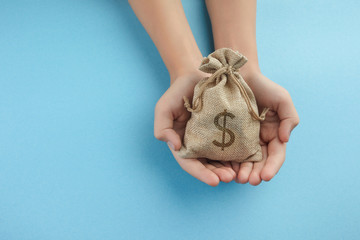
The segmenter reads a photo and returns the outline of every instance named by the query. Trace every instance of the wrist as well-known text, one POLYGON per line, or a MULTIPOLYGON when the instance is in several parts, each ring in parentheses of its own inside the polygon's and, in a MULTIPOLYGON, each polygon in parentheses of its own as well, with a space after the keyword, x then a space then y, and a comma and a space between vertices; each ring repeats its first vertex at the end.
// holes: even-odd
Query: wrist
POLYGON ((244 78, 247 77, 258 74, 262 73, 261 72, 260 68, 258 64, 246 63, 245 65, 241 67, 238 71, 244 78))
POLYGON ((191 84, 196 85, 199 81, 206 77, 209 77, 210 75, 201 71, 197 69, 190 69, 187 71, 183 72, 175 77, 172 78, 171 76, 170 81, 170 85, 171 85, 178 81, 188 81, 190 85, 191 84))
POLYGON ((199 54, 195 56, 181 56, 181 57, 175 66, 168 68, 171 83, 175 82, 175 81, 183 76, 205 76, 206 73, 203 72, 198 69, 200 65, 203 58, 201 54, 199 54))
POLYGON ((242 77, 249 86, 251 86, 256 82, 260 75, 262 75, 260 68, 258 65, 254 65, 248 64, 250 65, 245 64, 245 65, 238 70, 238 71, 242 77))

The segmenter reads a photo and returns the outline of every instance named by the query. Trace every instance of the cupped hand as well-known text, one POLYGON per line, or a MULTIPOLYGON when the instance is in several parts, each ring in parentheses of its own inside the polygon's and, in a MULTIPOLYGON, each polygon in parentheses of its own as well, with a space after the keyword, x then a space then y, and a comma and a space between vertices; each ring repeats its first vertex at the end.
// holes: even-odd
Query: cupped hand
POLYGON ((236 173, 239 169, 239 165, 231 162, 214 161, 207 159, 184 159, 178 156, 177 152, 181 147, 187 121, 190 117, 190 114, 184 106, 183 96, 186 96, 190 99, 192 99, 195 85, 204 77, 209 75, 196 70, 195 72, 189 73, 175 79, 169 88, 158 101, 155 108, 154 133, 156 138, 167 143, 178 164, 187 172, 194 177, 211 186, 217 186, 220 181, 226 182, 230 182, 235 179, 236 173))
POLYGON ((259 162, 253 163, 251 162, 241 163, 237 173, 236 181, 242 183, 246 183, 248 182, 253 185, 257 185, 261 183, 262 180, 267 181, 271 180, 277 173, 285 160, 286 144, 289 140, 291 131, 299 124, 299 118, 291 98, 287 90, 270 80, 259 72, 253 72, 246 74, 242 74, 245 80, 254 93, 260 112, 266 107, 271 108, 266 115, 266 119, 260 124, 260 143, 262 146, 263 160, 259 162))

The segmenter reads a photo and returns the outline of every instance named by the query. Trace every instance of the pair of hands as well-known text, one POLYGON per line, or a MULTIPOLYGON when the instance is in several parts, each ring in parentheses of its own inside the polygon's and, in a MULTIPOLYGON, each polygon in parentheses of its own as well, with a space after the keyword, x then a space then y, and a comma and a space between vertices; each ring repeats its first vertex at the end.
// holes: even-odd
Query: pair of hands
POLYGON ((217 161, 206 159, 183 159, 178 156, 177 152, 181 147, 187 121, 190 117, 190 113, 185 109, 183 101, 183 95, 192 100, 194 88, 198 81, 209 75, 199 71, 195 71, 183 75, 174 80, 170 87, 158 101, 155 108, 154 134, 157 139, 167 142, 170 149, 182 169, 201 181, 211 186, 217 186, 220 181, 226 182, 230 182, 234 180, 238 183, 249 183, 253 185, 259 185, 262 180, 267 181, 271 180, 279 170, 285 160, 286 144, 289 140, 291 131, 299 124, 299 118, 290 96, 288 92, 282 87, 268 79, 258 71, 254 71, 243 75, 244 79, 252 90, 256 98, 260 113, 265 106, 270 108, 266 116, 265 121, 261 122, 260 129, 260 143, 262 147, 263 160, 255 163, 251 162, 240 163, 233 161, 229 162, 223 161, 217 161))

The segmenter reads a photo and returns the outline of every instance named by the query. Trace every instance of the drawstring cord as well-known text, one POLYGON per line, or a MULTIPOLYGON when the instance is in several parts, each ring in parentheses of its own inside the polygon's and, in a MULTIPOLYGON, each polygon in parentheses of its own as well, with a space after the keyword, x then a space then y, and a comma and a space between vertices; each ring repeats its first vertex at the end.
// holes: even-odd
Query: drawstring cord
POLYGON ((249 111, 252 117, 256 120, 262 121, 265 120, 265 116, 269 109, 270 108, 264 108, 260 116, 258 115, 254 109, 251 104, 251 101, 248 95, 244 86, 240 83, 238 79, 242 78, 240 74, 236 72, 234 73, 232 66, 228 65, 225 66, 219 69, 212 75, 202 84, 198 90, 199 92, 198 96, 194 99, 194 101, 193 108, 191 108, 189 100, 186 96, 183 97, 184 101, 184 105, 189 112, 198 112, 202 109, 203 103, 203 95, 205 90, 207 86, 220 76, 222 75, 220 74, 228 73, 229 79, 230 79, 236 84, 240 91, 247 105, 249 111))

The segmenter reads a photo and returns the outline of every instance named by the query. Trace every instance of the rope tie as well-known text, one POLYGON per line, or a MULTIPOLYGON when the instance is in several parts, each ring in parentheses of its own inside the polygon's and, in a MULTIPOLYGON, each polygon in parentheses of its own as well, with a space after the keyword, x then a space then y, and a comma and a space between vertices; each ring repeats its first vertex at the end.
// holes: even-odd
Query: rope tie
POLYGON ((212 75, 202 84, 198 90, 199 92, 198 96, 194 99, 193 109, 191 106, 189 100, 186 96, 183 97, 184 101, 184 105, 189 112, 198 112, 202 109, 203 103, 203 95, 206 88, 210 83, 214 82, 217 78, 223 74, 227 73, 229 77, 229 79, 233 81, 235 83, 244 99, 246 103, 251 116, 256 120, 262 121, 265 120, 265 116, 269 109, 270 108, 264 108, 260 116, 258 115, 254 109, 251 104, 251 101, 248 94, 247 93, 245 88, 241 82, 238 79, 242 78, 240 74, 234 71, 233 67, 232 66, 227 64, 223 67, 219 69, 212 75))

